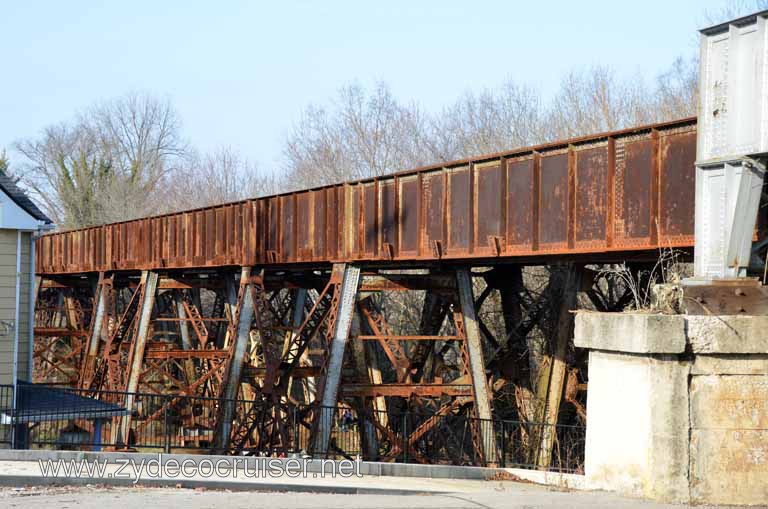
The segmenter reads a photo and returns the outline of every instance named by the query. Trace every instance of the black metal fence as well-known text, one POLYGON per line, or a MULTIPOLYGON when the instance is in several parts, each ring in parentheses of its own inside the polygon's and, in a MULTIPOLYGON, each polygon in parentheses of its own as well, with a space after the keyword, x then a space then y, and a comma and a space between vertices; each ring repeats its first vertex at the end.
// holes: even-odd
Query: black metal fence
POLYGON ((275 405, 265 408, 261 402, 245 400, 230 401, 213 398, 84 390, 57 388, 55 393, 45 393, 46 387, 32 385, 20 386, 0 385, 0 447, 91 450, 106 448, 125 448, 145 452, 153 451, 201 453, 221 452, 216 443, 216 418, 223 404, 233 405, 232 441, 229 453, 278 456, 297 454, 315 455, 321 450, 332 456, 378 461, 417 462, 423 463, 534 468, 566 472, 583 472, 585 437, 585 427, 502 420, 481 420, 454 413, 435 414, 389 411, 367 411, 342 405, 334 407, 275 405), (98 404, 82 403, 85 398, 98 404))

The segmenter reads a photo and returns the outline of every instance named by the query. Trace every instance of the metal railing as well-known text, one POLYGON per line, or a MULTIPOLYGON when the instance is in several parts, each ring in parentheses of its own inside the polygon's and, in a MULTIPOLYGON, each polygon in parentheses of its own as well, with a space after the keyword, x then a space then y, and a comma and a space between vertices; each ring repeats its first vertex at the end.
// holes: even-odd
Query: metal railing
POLYGON ((529 468, 565 472, 583 472, 585 437, 585 427, 504 420, 481 420, 454 413, 436 414, 395 411, 367 411, 343 405, 332 407, 285 405, 266 407, 260 401, 223 399, 160 394, 95 391, 61 388, 55 390, 123 408, 132 401, 131 410, 105 417, 102 409, 92 405, 56 405, 46 401, 45 410, 32 417, 13 403, 19 392, 41 390, 40 386, 20 386, 0 385, 0 447, 91 450, 113 448, 143 451, 218 453, 224 452, 276 456, 296 454, 342 458, 360 457, 364 460, 529 468), (218 450, 216 443, 216 417, 222 404, 234 404, 232 444, 227 451, 218 450), (316 450, 319 423, 328 431, 327 452, 316 450), (127 436, 122 436, 120 422, 130 414, 130 424, 127 436))

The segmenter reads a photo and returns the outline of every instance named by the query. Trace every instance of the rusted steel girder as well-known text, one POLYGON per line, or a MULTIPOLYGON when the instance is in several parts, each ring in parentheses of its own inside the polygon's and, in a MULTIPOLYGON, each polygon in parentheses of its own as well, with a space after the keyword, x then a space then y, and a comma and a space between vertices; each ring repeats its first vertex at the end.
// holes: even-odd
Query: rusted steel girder
POLYGON ((79 372, 80 375, 78 383, 79 387, 88 389, 92 381, 99 353, 99 348, 101 343, 104 326, 108 312, 108 301, 111 295, 112 289, 112 278, 105 278, 104 273, 100 273, 96 288, 96 294, 94 298, 95 304, 95 308, 89 334, 89 338, 84 357, 83 364, 79 372))
POLYGON ((397 268, 406 262, 432 263, 444 261, 493 263, 503 259, 543 264, 552 259, 587 257, 592 260, 621 261, 631 256, 655 259, 657 248, 676 247, 693 247, 693 208, 688 199, 694 192, 696 141, 696 119, 683 119, 466 159, 358 181, 72 231, 43 235, 36 243, 36 271, 47 275, 120 270, 201 269, 232 266, 311 264, 327 266, 335 262, 372 262, 397 268))
POLYGON ((469 384, 437 384, 433 383, 421 384, 408 383, 386 384, 352 384, 346 383, 341 388, 341 393, 346 397, 371 397, 384 396, 389 397, 396 396, 406 398, 413 396, 426 397, 455 396, 472 396, 472 386, 469 384))

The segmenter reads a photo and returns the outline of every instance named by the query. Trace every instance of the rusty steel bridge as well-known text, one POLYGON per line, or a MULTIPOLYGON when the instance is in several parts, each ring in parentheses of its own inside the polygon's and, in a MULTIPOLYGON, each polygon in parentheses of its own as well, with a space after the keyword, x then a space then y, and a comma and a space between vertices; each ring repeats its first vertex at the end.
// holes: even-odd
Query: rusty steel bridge
MULTIPOLYGON (((425 457, 413 444, 440 421, 426 419, 407 441, 396 437, 386 419, 387 407, 411 405, 440 416, 458 413, 489 420, 502 396, 511 398, 518 417, 556 424, 562 402, 583 415, 583 379, 569 363, 570 311, 577 306, 577 292, 584 291, 600 310, 621 309, 628 296, 602 296, 585 264, 627 262, 639 265, 657 260, 659 249, 674 248, 690 253, 693 245, 696 119, 688 118, 419 168, 385 176, 42 236, 36 243, 35 381, 93 390, 207 396, 225 401, 209 414, 189 416, 190 424, 214 429, 215 447, 222 451, 249 449, 268 453, 280 447, 287 405, 298 403, 330 407, 342 404, 378 415, 367 441, 391 440, 391 459, 405 449, 418 461, 425 457), (538 384, 529 384, 524 340, 545 314, 555 325, 538 384), (536 265, 567 267, 535 296, 524 284, 521 267, 536 265), (478 310, 490 302, 497 294, 505 329, 500 332, 484 322, 478 310), (421 314, 393 312, 407 293, 421 314), (225 403, 239 399, 260 402, 249 407, 225 403)), ((492 464, 497 450, 493 433, 473 425, 474 454, 492 464)), ((331 421, 317 416, 307 422, 315 450, 328 451, 331 421)), ((548 464, 554 439, 545 432, 538 438, 538 464, 548 464)), ((122 417, 114 432, 126 437, 132 425, 132 415, 122 417)))

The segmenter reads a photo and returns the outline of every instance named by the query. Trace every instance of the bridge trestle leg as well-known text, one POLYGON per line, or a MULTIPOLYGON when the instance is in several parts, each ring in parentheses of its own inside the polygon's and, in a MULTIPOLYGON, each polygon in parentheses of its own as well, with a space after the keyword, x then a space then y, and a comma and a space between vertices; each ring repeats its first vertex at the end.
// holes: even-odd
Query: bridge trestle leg
POLYGON ((216 448, 222 452, 227 450, 230 442, 233 418, 235 410, 235 403, 240 385, 245 357, 249 343, 251 324, 253 318, 254 306, 250 268, 244 266, 241 270, 240 282, 235 305, 230 307, 232 319, 228 333, 230 341, 234 341, 231 354, 223 381, 223 396, 225 400, 221 406, 217 419, 216 448))
POLYGON ((494 429, 492 421, 491 396, 486 377, 482 342, 475 312, 475 307, 470 270, 465 268, 461 268, 456 271, 457 284, 466 339, 465 343, 468 356, 469 369, 474 397, 474 410, 478 421, 474 421, 479 427, 480 451, 482 463, 495 466, 497 449, 494 429))
POLYGON ((90 388, 95 369, 95 365, 99 355, 99 347, 101 346, 102 334, 105 328, 104 325, 107 319, 107 304, 112 288, 112 278, 105 277, 105 273, 101 272, 98 277, 98 281, 96 285, 95 290, 93 318, 91 322, 88 340, 79 379, 78 386, 85 389, 90 388))
POLYGON ((567 364, 566 357, 569 343, 572 339, 574 318, 571 312, 577 305, 577 297, 582 281, 583 268, 579 266, 569 265, 566 269, 561 297, 557 312, 554 344, 547 368, 539 379, 538 395, 542 395, 543 407, 540 414, 542 418, 538 420, 541 424, 539 447, 536 464, 541 469, 545 470, 549 468, 556 439, 556 430, 567 371, 567 364))
POLYGON ((336 264, 333 271, 337 273, 342 272, 343 278, 339 292, 335 318, 333 317, 327 357, 322 392, 321 406, 317 422, 313 449, 317 454, 326 455, 329 447, 331 430, 334 418, 334 408, 337 404, 345 350, 354 311, 360 279, 360 268, 356 266, 347 264, 336 264))
POLYGON ((158 273, 153 271, 143 271, 141 275, 140 286, 141 295, 139 305, 139 313, 128 362, 127 380, 125 389, 126 393, 125 404, 128 414, 123 417, 120 428, 121 435, 124 442, 128 446, 134 398, 137 391, 143 365, 145 348, 147 343, 157 290, 159 277, 158 273))

